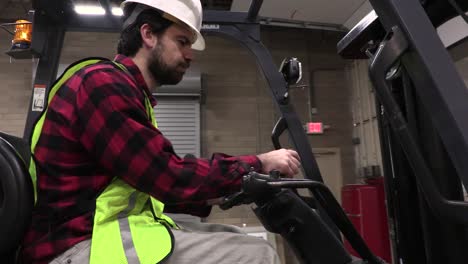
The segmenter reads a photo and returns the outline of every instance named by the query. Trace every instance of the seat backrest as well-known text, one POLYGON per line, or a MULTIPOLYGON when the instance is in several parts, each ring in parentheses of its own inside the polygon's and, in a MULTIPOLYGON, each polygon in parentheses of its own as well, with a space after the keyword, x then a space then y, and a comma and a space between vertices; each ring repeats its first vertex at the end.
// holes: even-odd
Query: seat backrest
POLYGON ((13 146, 13 147, 20 156, 25 162, 27 165, 31 157, 30 145, 28 144, 26 140, 23 139, 0 131, 0 136, 13 146))
MULTIPOLYGON (((0 235, 0 258, 3 256, 11 256, 12 252, 14 253, 18 247, 30 222, 34 202, 32 181, 25 162, 11 142, 18 146, 18 150, 23 150, 27 143, 21 139, 9 135, 10 140, 6 140, 4 135, 0 135, 0 235)), ((0 263, 4 263, 2 259, 0 263)))

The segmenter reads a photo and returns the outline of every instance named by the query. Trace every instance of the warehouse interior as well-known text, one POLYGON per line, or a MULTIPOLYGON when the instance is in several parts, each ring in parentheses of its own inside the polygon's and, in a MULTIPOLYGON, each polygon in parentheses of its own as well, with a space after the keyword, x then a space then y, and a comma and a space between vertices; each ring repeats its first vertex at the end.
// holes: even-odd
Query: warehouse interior
MULTIPOLYGON (((369 76, 369 59, 349 59, 338 54, 337 45, 363 19, 373 11, 372 1, 364 0, 291 1, 265 0, 261 4, 256 22, 259 26, 260 39, 278 68, 284 59, 294 57, 302 64, 302 79, 289 87, 290 104, 294 107, 325 184, 343 207, 348 205, 352 190, 357 186, 377 186, 382 204, 381 213, 385 215, 369 221, 384 221, 386 236, 376 238, 386 240, 381 258, 390 263, 411 263, 402 261, 397 252, 392 229, 396 223, 386 219, 391 212, 386 211, 382 178, 386 177, 379 120, 382 109, 378 109, 373 85, 369 76)), ((163 86, 154 94, 158 101, 154 111, 161 131, 174 145, 175 151, 180 156, 191 155, 207 159, 215 152, 241 155, 266 152, 274 149, 271 138, 272 131, 281 114, 277 109, 267 80, 255 57, 241 43, 217 36, 206 35, 206 50, 195 52, 195 60, 181 82, 174 86, 163 86)), ((36 74, 41 58, 39 53, 19 58, 8 54, 12 47, 14 24, 19 19, 30 20, 35 0, 2 0, 0 4, 0 22, 7 30, 0 31, 0 131, 21 138, 25 136, 29 113, 34 110, 37 87, 36 74)), ((102 57, 114 59, 119 32, 87 31, 74 30, 65 33, 59 54, 57 77, 72 63, 85 57, 102 57)), ((252 210, 252 205, 246 204, 223 210, 217 207, 203 221, 237 226, 252 234, 264 237, 274 246, 283 263, 301 263, 281 235, 268 232, 252 210)), ((468 25, 460 15, 436 28, 441 42, 446 48, 461 79, 468 87, 468 25)), ((203 9, 238 13, 250 11, 252 0, 201 0, 203 9)), ((92 6, 105 12, 101 5, 104 1, 117 10, 122 0, 103 1, 73 0, 74 10, 79 14, 78 6, 92 6)), ((282 147, 295 148, 294 141, 284 134, 280 139, 282 147)), ((301 189, 299 194, 310 197, 309 190, 301 189)), ((295 178, 304 179, 309 177, 302 172, 295 178)), ((83 18, 100 14, 80 14, 83 18)), ((434 263, 428 256, 425 263, 434 263)))

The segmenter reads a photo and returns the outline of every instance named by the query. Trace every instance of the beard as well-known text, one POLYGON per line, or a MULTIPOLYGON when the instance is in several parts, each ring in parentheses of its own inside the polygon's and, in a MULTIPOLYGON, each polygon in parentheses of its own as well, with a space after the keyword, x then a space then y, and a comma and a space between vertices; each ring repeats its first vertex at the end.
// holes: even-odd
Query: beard
POLYGON ((163 53, 165 49, 162 43, 160 41, 154 49, 150 56, 151 56, 148 65, 148 69, 153 78, 157 81, 158 85, 173 85, 178 83, 182 80, 184 73, 178 70, 179 67, 187 69, 189 67, 190 63, 183 61, 178 63, 174 65, 170 65, 166 63, 163 59, 163 53))

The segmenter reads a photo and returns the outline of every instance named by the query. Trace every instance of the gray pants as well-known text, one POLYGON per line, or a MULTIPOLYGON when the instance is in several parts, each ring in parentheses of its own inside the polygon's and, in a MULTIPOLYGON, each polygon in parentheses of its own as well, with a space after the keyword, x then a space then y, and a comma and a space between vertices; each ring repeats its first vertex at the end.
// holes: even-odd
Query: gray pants
MULTIPOLYGON (((171 257, 163 263, 168 264, 191 264, 195 263, 202 264, 279 264, 280 262, 276 252, 268 242, 260 238, 249 236, 245 234, 238 228, 234 226, 206 223, 199 222, 199 219, 185 215, 169 215, 181 228, 181 230, 172 230, 175 240, 175 246, 171 257)), ((89 263, 90 249, 91 240, 86 240, 76 245, 65 252, 52 261, 51 264, 82 264, 89 263)))

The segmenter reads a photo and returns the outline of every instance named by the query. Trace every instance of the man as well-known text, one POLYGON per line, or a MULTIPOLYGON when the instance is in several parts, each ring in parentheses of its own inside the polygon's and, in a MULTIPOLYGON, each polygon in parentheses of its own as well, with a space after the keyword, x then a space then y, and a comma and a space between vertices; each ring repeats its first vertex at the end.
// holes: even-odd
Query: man
POLYGON ((114 62, 94 60, 81 61, 70 67, 51 89, 49 106, 34 129, 32 145, 37 183, 37 200, 31 225, 23 244, 23 258, 26 263, 178 263, 278 263, 278 257, 263 240, 232 232, 206 232, 188 224, 177 225, 164 212, 207 216, 211 209, 207 201, 234 193, 240 189, 241 177, 251 169, 263 172, 277 170, 290 177, 298 172, 299 158, 295 151, 283 149, 262 154, 233 157, 216 153, 211 160, 178 157, 169 142, 155 126, 152 108, 156 103, 149 90, 161 85, 179 83, 193 59, 193 48, 204 49, 204 41, 200 33, 202 14, 200 0, 130 0, 124 2, 124 25, 118 45, 118 54, 114 62))

